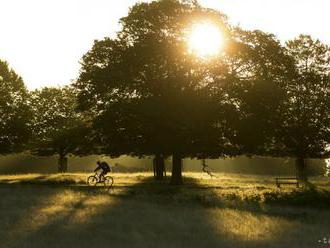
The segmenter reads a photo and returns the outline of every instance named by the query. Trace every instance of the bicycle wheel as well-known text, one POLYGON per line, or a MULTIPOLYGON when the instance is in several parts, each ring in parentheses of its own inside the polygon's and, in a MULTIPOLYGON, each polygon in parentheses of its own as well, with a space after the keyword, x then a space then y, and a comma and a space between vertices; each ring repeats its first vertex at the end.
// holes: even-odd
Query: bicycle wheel
POLYGON ((98 180, 96 176, 89 176, 87 180, 87 184, 91 186, 95 186, 97 184, 98 180))
POLYGON ((114 179, 110 176, 106 176, 105 178, 104 185, 110 188, 110 186, 111 188, 114 182, 114 179))

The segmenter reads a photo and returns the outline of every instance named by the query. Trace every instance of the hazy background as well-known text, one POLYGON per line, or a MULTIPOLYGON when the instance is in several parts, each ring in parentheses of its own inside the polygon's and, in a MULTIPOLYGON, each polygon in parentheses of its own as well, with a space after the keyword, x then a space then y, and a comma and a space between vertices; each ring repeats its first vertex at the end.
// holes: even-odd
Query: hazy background
MULTIPOLYGON (((255 174, 276 175, 294 175, 294 159, 280 159, 258 157, 250 158, 243 156, 241 157, 224 159, 210 160, 206 160, 207 163, 212 170, 218 172, 255 174)), ((47 157, 37 157, 26 154, 15 154, 17 155, 0 156, 0 174, 42 173, 57 173, 57 156, 47 157)), ((112 165, 116 163, 120 165, 113 169, 118 172, 127 172, 150 171, 152 170, 152 158, 147 158, 141 159, 125 156, 119 158, 113 159, 103 156, 95 156, 79 157, 71 156, 68 160, 68 172, 91 172, 95 169, 97 160, 104 160, 108 162, 112 165)), ((325 174, 326 165, 324 160, 307 160, 309 173, 313 175, 321 175, 325 174)), ((184 159, 184 171, 202 171, 201 160, 184 159)), ((167 171, 171 171, 171 160, 170 158, 166 160, 166 165, 167 171)))

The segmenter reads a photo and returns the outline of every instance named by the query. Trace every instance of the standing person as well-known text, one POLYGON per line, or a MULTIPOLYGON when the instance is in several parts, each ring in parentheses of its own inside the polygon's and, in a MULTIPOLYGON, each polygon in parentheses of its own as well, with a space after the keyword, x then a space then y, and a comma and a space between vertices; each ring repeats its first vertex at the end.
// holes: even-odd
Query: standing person
POLYGON ((97 165, 98 165, 96 169, 93 171, 96 172, 99 170, 102 170, 99 176, 100 180, 100 181, 104 181, 105 177, 106 174, 111 171, 111 166, 110 168, 109 164, 104 161, 100 162, 101 161, 97 161, 97 165))

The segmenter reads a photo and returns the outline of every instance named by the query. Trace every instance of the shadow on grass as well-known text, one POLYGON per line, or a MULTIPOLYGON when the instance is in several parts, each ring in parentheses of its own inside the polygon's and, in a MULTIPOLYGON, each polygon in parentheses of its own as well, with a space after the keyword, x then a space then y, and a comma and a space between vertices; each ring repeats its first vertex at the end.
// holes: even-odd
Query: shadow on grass
MULTIPOLYGON (((2 195, 10 194, 1 205, 1 217, 9 209, 16 218, 9 218, 5 224, 1 223, 5 228, 5 233, 0 233, 3 247, 157 247, 313 247, 316 241, 316 234, 308 233, 309 227, 301 226, 303 221, 299 211, 270 211, 263 208, 260 198, 239 196, 233 191, 221 192, 200 186, 198 180, 191 178, 185 178, 185 186, 170 186, 167 181, 155 183, 151 177, 142 177, 139 183, 126 187, 119 187, 110 193, 105 193, 97 188, 81 187, 67 187, 29 186, 15 187, 14 192, 10 192, 10 187, 0 188, 2 195), (299 233, 295 232, 299 228, 299 233)), ((296 194, 306 194, 297 192, 279 199, 272 195, 266 196, 266 199, 276 199, 272 202, 290 201, 296 194)), ((315 192, 307 199, 314 200, 315 192)), ((325 227, 327 223, 320 224, 320 230, 325 227)))
POLYGON ((300 207, 320 208, 324 208, 328 209, 330 206, 330 192, 326 190, 313 188, 302 188, 289 191, 274 190, 264 187, 257 187, 253 190, 246 191, 238 186, 222 187, 208 187, 202 186, 196 178, 188 177, 184 178, 185 184, 180 186, 169 185, 169 179, 159 182, 155 182, 152 177, 150 177, 143 180, 139 183, 131 186, 125 192, 126 195, 144 197, 142 196, 148 197, 152 196, 155 197, 159 196, 161 201, 173 203, 178 202, 187 204, 190 203, 192 204, 197 203, 205 207, 226 207, 241 208, 254 207, 254 209, 264 209, 265 205, 300 207))

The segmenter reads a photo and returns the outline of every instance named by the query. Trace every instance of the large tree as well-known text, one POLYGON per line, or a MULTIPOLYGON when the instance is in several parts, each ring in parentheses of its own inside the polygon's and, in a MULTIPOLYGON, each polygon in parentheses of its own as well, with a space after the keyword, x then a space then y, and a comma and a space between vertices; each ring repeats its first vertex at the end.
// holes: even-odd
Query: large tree
POLYGON ((286 91, 286 97, 280 110, 280 123, 276 130, 279 143, 279 156, 289 156, 297 158, 296 163, 298 174, 301 180, 307 181, 307 176, 305 172, 306 164, 304 159, 311 158, 325 158, 329 156, 330 132, 330 47, 314 39, 307 35, 300 35, 299 37, 286 43, 287 53, 294 59, 296 70, 294 79, 288 82, 285 87, 286 91))
POLYGON ((71 87, 64 87, 62 88, 49 88, 37 89, 31 93, 31 106, 34 113, 34 117, 32 121, 33 137, 31 144, 32 145, 31 149, 33 154, 41 156, 59 155, 58 166, 58 172, 67 172, 67 155, 72 154, 80 154, 84 148, 86 148, 88 144, 88 130, 85 117, 80 113, 76 112, 77 100, 75 90, 71 87))
POLYGON ((16 74, 8 65, 5 61, 0 61, 0 154, 22 151, 30 136, 30 130, 29 123, 31 116, 31 112, 28 105, 28 93, 21 77, 16 74))
POLYGON ((273 155, 275 143, 275 128, 278 124, 280 109, 279 109, 286 96, 286 86, 295 76, 295 67, 292 57, 285 53, 285 49, 279 42, 274 35, 257 30, 253 31, 247 31, 237 28, 232 33, 232 41, 230 51, 224 59, 226 62, 228 79, 224 89, 235 103, 238 111, 230 126, 236 131, 236 135, 231 139, 238 146, 241 154, 256 155, 273 155))
POLYGON ((232 54, 227 59, 231 79, 228 84, 228 91, 232 99, 236 99, 239 111, 231 126, 238 132, 232 139, 240 148, 240 154, 296 157, 298 174, 301 180, 306 181, 305 168, 305 158, 322 158, 328 156, 329 142, 329 108, 330 104, 329 91, 329 70, 330 56, 329 47, 317 40, 313 40, 310 36, 301 35, 297 39, 287 42, 285 47, 272 35, 257 31, 245 31, 236 28, 233 34, 232 54))
POLYGON ((132 7, 127 17, 121 19, 122 28, 116 39, 106 39, 95 42, 93 48, 83 57, 81 74, 76 86, 79 91, 79 100, 81 109, 97 113, 94 126, 99 133, 103 142, 105 153, 114 156, 125 154, 136 156, 154 155, 163 157, 171 155, 173 160, 172 173, 172 183, 177 184, 182 183, 182 157, 220 156, 226 154, 225 149, 229 150, 230 145, 224 134, 224 122, 219 120, 217 112, 231 109, 223 106, 231 103, 219 98, 226 96, 213 93, 212 82, 207 77, 207 66, 189 53, 186 38, 189 27, 195 22, 208 20, 220 26, 225 33, 227 29, 226 18, 221 14, 212 10, 202 8, 194 1, 161 0, 148 3, 140 3, 132 7))

